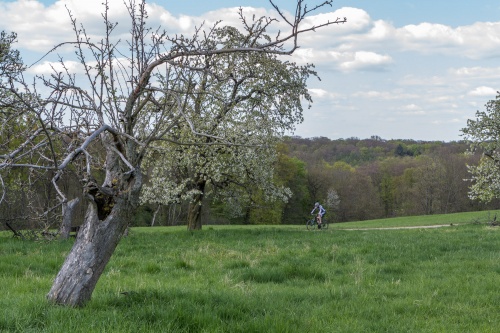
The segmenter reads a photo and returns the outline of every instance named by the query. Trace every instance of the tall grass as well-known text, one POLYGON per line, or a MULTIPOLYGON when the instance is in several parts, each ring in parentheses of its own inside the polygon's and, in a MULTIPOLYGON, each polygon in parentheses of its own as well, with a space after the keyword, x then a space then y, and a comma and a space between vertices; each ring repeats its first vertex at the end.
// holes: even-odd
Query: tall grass
POLYGON ((190 233, 181 228, 133 228, 130 236, 122 240, 98 284, 92 300, 84 309, 74 309, 51 305, 44 299, 51 283, 71 246, 71 242, 28 242, 12 239, 8 233, 0 233, 0 332, 418 332, 496 332, 500 326, 498 282, 500 278, 500 230, 482 223, 453 226, 437 229, 388 230, 348 230, 306 231, 304 227, 287 226, 279 227, 207 227, 201 232, 190 233))

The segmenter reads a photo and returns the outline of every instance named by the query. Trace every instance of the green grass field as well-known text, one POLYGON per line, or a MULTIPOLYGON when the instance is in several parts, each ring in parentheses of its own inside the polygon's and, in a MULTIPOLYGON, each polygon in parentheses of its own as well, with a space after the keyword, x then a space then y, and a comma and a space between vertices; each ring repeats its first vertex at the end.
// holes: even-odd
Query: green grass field
POLYGON ((491 227, 486 223, 496 212, 469 213, 392 219, 331 225, 327 231, 306 231, 304 226, 205 226, 201 232, 188 232, 179 227, 136 228, 121 242, 98 284, 90 303, 82 310, 50 305, 44 298, 73 241, 32 242, 13 239, 10 233, 0 232, 0 332, 265 332, 497 332, 500 325, 498 283, 500 279, 500 227, 491 227), (432 229, 352 230, 344 229, 444 224, 450 224, 454 226, 432 229))

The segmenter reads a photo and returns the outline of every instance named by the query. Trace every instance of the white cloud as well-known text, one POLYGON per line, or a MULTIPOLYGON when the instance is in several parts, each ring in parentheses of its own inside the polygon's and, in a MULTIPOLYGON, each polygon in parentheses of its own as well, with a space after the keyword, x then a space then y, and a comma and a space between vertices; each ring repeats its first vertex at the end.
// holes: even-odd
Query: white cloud
POLYGON ((398 80, 400 85, 407 86, 435 86, 433 87, 448 85, 450 81, 446 77, 438 76, 427 77, 425 76, 418 76, 414 74, 410 74, 398 80))
POLYGON ((441 24, 421 23, 417 25, 408 25, 397 30, 397 40, 402 49, 419 52, 426 54, 444 54, 467 58, 476 59, 500 55, 500 22, 478 22, 470 25, 454 28, 441 24))
POLYGON ((409 104, 405 106, 404 105, 403 110, 412 111, 420 111, 421 109, 418 105, 414 104, 409 104))
MULTIPOLYGON (((0 3, 0 28, 18 33, 19 46, 31 50, 42 52, 47 51, 54 46, 60 43, 75 39, 71 24, 70 13, 77 22, 77 28, 81 28, 80 24, 84 25, 87 33, 96 42, 101 38, 104 28, 101 13, 104 7, 101 0, 88 0, 84 1, 74 0, 60 0, 47 7, 37 1, 19 0, 14 2, 0 3)), ((110 21, 115 22, 129 22, 128 14, 121 0, 110 0, 110 21)), ((125 24, 119 24, 115 32, 124 32, 128 29, 125 24)))
POLYGON ((303 64, 308 63, 312 63, 316 65, 323 65, 343 72, 362 71, 383 71, 388 69, 389 65, 393 63, 392 57, 367 51, 347 52, 340 52, 333 50, 325 50, 310 48, 299 48, 293 55, 294 60, 303 64))
MULTIPOLYGON (((55 62, 43 61, 43 62, 32 67, 28 69, 28 73, 38 75, 49 74, 55 72, 53 71, 60 72, 66 71, 60 62, 55 62)), ((65 61, 65 66, 67 70, 71 73, 78 74, 83 74, 84 70, 83 66, 79 63, 75 61, 65 61)))
MULTIPOLYGON (((308 90, 316 102, 307 117, 313 114, 329 115, 333 120, 324 123, 326 133, 314 133, 327 136, 334 132, 344 137, 364 135, 345 125, 350 121, 361 130, 372 132, 371 125, 381 119, 391 118, 401 124, 416 123, 411 133, 402 132, 403 136, 418 137, 418 131, 433 121, 450 125, 440 128, 448 134, 432 133, 435 137, 447 135, 451 137, 456 129, 465 126, 465 119, 473 116, 476 109, 483 106, 485 101, 495 96, 500 87, 500 67, 494 61, 500 54, 500 22, 480 22, 456 27, 440 24, 423 22, 418 24, 395 26, 391 21, 374 19, 363 9, 345 7, 334 11, 309 17, 305 22, 305 26, 347 17, 347 23, 323 28, 299 37, 300 48, 286 60, 314 64, 322 82, 310 81, 314 86, 308 90), (460 118, 464 126, 450 126, 460 118), (425 113, 427 117, 413 117, 425 113), (365 123, 359 125, 361 117, 365 123)), ((15 45, 23 52, 34 49, 38 58, 59 43, 74 39, 66 4, 78 22, 83 24, 94 42, 98 42, 103 34, 102 0, 60 0, 45 8, 38 0, 0 1, 0 30, 17 31, 19 43, 15 45)), ((170 35, 181 34, 189 36, 202 22, 207 30, 218 20, 223 19, 221 23, 241 27, 237 7, 218 9, 199 16, 175 15, 151 1, 148 5, 148 24, 153 27, 162 26, 170 35)), ((115 30, 116 38, 127 39, 130 18, 123 5, 123 0, 111 0, 111 21, 119 23, 115 30)), ((54 58, 46 58, 28 71, 33 74, 46 74, 52 72, 51 65, 61 70, 54 58)), ((247 17, 276 17, 276 12, 263 8, 243 7, 247 17)), ((279 30, 283 36, 288 30, 286 23, 281 19, 267 31, 272 35, 279 30)), ((57 49, 65 59, 74 60, 72 47, 57 49)), ((71 71, 80 73, 82 69, 77 62, 68 62, 71 71)), ((387 129, 388 134, 403 126, 391 125, 387 129)), ((378 132, 383 137, 395 136, 378 132)), ((426 134, 419 138, 428 138, 426 134)), ((381 122, 380 128, 386 125, 381 122)))
POLYGON ((372 23, 369 14, 365 11, 361 9, 350 7, 343 7, 332 12, 308 16, 304 21, 302 28, 308 28, 322 23, 340 21, 347 17, 347 23, 340 24, 332 26, 331 29, 316 30, 318 35, 325 34, 330 36, 351 34, 352 33, 360 33, 368 31, 372 23))
POLYGON ((469 78, 476 79, 497 79, 500 75, 500 67, 484 67, 476 66, 474 67, 468 67, 452 68, 448 70, 450 74, 462 79, 471 79, 469 78))
POLYGON ((344 33, 338 37, 340 50, 368 50, 379 53, 381 49, 385 52, 396 51, 410 51, 428 55, 435 54, 442 54, 477 59, 500 55, 500 22, 478 22, 471 25, 460 26, 455 28, 446 25, 426 22, 403 26, 398 28, 388 21, 380 20, 372 20, 368 14, 361 10, 364 15, 354 15, 352 19, 348 17, 347 25, 352 24, 358 28, 351 31, 339 29, 344 33))
POLYGON ((500 22, 495 23, 487 22, 479 22, 472 25, 462 26, 455 28, 440 24, 433 24, 424 22, 417 25, 408 25, 401 28, 397 29, 396 36, 397 42, 402 50, 408 50, 418 52, 425 54, 443 54, 476 59, 500 55, 500 22))
MULTIPOLYGON (((50 75, 56 73, 65 73, 66 69, 70 74, 86 74, 86 69, 80 62, 76 61, 68 60, 64 60, 64 66, 58 61, 42 61, 28 68, 27 69, 27 73, 34 75, 50 75)), ((119 67, 122 71, 126 71, 130 66, 130 62, 128 58, 121 57, 114 60, 113 63, 115 69, 119 67)), ((97 62, 88 58, 85 64, 88 66, 89 74, 92 76, 98 76, 97 66, 97 62)))
POLYGON ((390 101, 406 99, 415 99, 419 97, 418 95, 410 93, 406 93, 400 90, 388 91, 380 91, 371 90, 367 91, 361 91, 353 93, 352 96, 356 98, 370 99, 374 99, 382 101, 390 101))
POLYGON ((462 119, 454 118, 449 118, 445 119, 438 119, 431 121, 431 124, 435 125, 452 124, 463 123, 463 121, 462 119))
MULTIPOLYGON (((239 12, 239 7, 235 7, 223 8, 205 13, 201 17, 184 15, 177 17, 169 12, 161 6, 153 5, 153 14, 149 17, 155 19, 158 17, 158 24, 167 30, 171 34, 180 32, 189 34, 195 32, 195 27, 199 27, 203 24, 204 29, 208 30, 213 27, 216 22, 223 21, 218 25, 228 25, 236 27, 242 27, 242 24, 238 14, 239 12)), ((242 7, 244 15, 250 18, 254 16, 257 18, 271 15, 271 13, 262 8, 242 7)), ((272 31, 282 29, 286 29, 286 26, 282 24, 275 24, 270 29, 272 31)))
POLYGON ((426 115, 429 113, 426 111, 420 106, 414 103, 410 103, 405 105, 394 108, 396 114, 400 116, 406 117, 407 116, 419 116, 426 115))
POLYGON ((455 100, 456 96, 446 95, 444 96, 438 96, 429 98, 428 101, 432 103, 448 103, 455 100))
POLYGON ((308 89, 308 90, 311 95, 311 96, 321 98, 327 97, 329 94, 329 92, 323 89, 308 89))
POLYGON ((383 55, 372 52, 366 51, 359 51, 351 54, 351 59, 340 64, 340 68, 345 71, 364 70, 383 70, 387 69, 387 66, 393 62, 392 58, 388 55, 383 55))
MULTIPOLYGON (((309 62, 323 61, 336 52, 339 58, 351 57, 350 61, 342 60, 343 64, 340 68, 347 71, 358 70, 375 70, 386 69, 386 65, 393 62, 392 52, 405 50, 427 54, 441 53, 472 58, 500 55, 500 23, 480 22, 471 25, 454 28, 440 24, 423 23, 396 28, 392 23, 382 20, 373 20, 367 12, 361 9, 349 7, 343 7, 332 12, 314 15, 305 19, 302 29, 316 24, 347 17, 347 23, 323 28, 300 37, 300 42, 303 49, 316 49, 314 57, 309 57, 309 62)), ((52 46, 72 38, 69 15, 65 6, 70 10, 75 18, 85 26, 96 41, 103 30, 101 13, 103 8, 101 0, 60 0, 47 8, 37 1, 19 0, 14 2, 0 3, 0 28, 7 28, 18 33, 21 46, 34 50, 45 51, 52 46)), ((147 6, 151 26, 161 25, 171 33, 184 33, 193 32, 195 27, 204 22, 207 29, 223 17, 223 24, 241 26, 237 7, 219 9, 206 13, 201 17, 183 15, 174 16, 161 6, 152 3, 147 6)), ((110 20, 118 23, 118 34, 127 33, 130 19, 121 0, 110 0, 110 20)), ((250 17, 275 16, 273 12, 261 8, 243 7, 244 12, 250 17)), ((272 26, 271 31, 279 29, 285 34, 287 27, 283 19, 277 24, 272 26)))
POLYGON ((452 45, 458 45, 463 43, 463 38, 460 33, 450 27, 440 24, 433 24, 425 22, 417 25, 408 25, 398 29, 397 33, 402 40, 410 44, 424 43, 425 44, 452 45))
POLYGON ((490 96, 494 97, 497 93, 497 92, 498 91, 493 88, 485 86, 480 86, 469 92, 468 95, 473 96, 490 96))

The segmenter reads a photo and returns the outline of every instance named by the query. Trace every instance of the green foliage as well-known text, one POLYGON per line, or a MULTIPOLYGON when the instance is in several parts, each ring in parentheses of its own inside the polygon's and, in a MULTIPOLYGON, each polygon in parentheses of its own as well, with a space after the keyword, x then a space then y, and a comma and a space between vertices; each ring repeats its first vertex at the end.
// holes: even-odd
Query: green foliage
POLYGON ((482 157, 478 165, 473 165, 469 166, 472 183, 470 190, 470 197, 473 199, 478 199, 485 202, 489 202, 496 198, 500 198, 500 93, 495 99, 487 102, 485 111, 477 111, 475 120, 469 119, 467 122, 467 127, 461 130, 470 142, 472 151, 478 150, 483 153, 482 157))
POLYGON ((394 210, 395 192, 395 188, 394 179, 387 174, 384 174, 380 186, 380 195, 384 210, 386 216, 390 216, 390 215, 394 210))
POLYGON ((404 144, 398 144, 398 145, 395 150, 395 155, 400 157, 409 156, 415 156, 415 152, 411 149, 404 146, 402 145, 404 144))
POLYGON ((253 198, 255 199, 253 208, 251 206, 249 220, 253 224, 266 225, 281 224, 282 220, 282 214, 284 203, 276 202, 268 202, 262 195, 258 195, 253 198))
MULTIPOLYGON (((377 152, 386 152, 374 161, 370 161, 358 166, 352 165, 341 159, 337 153, 341 147, 345 145, 346 140, 312 139, 288 138, 284 143, 277 146, 277 155, 272 172, 274 186, 290 189, 293 194, 287 203, 269 200, 257 186, 248 186, 245 193, 239 192, 230 187, 225 194, 230 196, 217 198, 213 197, 207 200, 207 224, 301 224, 315 201, 327 202, 327 195, 331 190, 339 195, 340 204, 333 209, 328 208, 328 217, 330 222, 338 222, 410 215, 431 214, 498 208, 498 199, 486 204, 470 200, 467 195, 467 183, 462 180, 468 177, 466 164, 472 165, 476 163, 478 156, 465 153, 467 145, 461 142, 451 143, 434 143, 428 144, 424 142, 369 140, 349 139, 353 146, 362 146, 377 152), (407 146, 416 145, 423 153, 417 156, 395 157, 389 148, 402 142, 407 146), (330 162, 323 160, 318 161, 310 157, 327 150, 331 151, 330 162), (303 144, 313 142, 314 146, 303 144), (319 184, 316 190, 311 186, 319 184)), ((179 214, 167 214, 165 210, 158 215, 158 223, 163 225, 185 223, 187 203, 183 202, 176 209, 179 214)), ((134 221, 135 225, 150 225, 155 205, 145 205, 140 208, 134 221)))
MULTIPOLYGON (((33 243, 16 240, 6 233, 0 233, 0 307, 0 332, 289 332, 383 332, 387 331, 406 332, 471 331, 494 332, 500 324, 500 319, 493 315, 498 307, 497 282, 500 271, 498 252, 500 242, 497 229, 488 227, 483 223, 433 229, 387 230, 338 230, 338 227, 351 228, 359 223, 345 223, 321 232, 306 232, 304 226, 209 227, 192 234, 178 227, 146 228, 133 228, 129 236, 120 243, 101 279, 93 298, 85 309, 74 309, 51 305, 45 300, 45 295, 72 242, 33 243)), ((403 225, 433 222, 427 217, 413 217, 407 224, 403 218, 397 221, 403 225)), ((470 222, 475 217, 483 219, 486 213, 464 216, 463 220, 470 222)), ((450 215, 449 220, 462 221, 461 215, 450 215)), ((371 226, 383 226, 385 220, 371 226)))
MULTIPOLYGON (((17 75, 24 70, 25 67, 20 56, 19 51, 12 48, 13 44, 17 42, 17 34, 13 32, 10 34, 4 31, 0 31, 0 83, 2 83, 3 79, 11 75, 15 77, 17 75)), ((4 105, 3 103, 0 105, 4 105)))
MULTIPOLYGON (((479 154, 467 154, 468 145, 465 141, 457 142, 432 142, 409 140, 384 140, 378 136, 363 140, 356 138, 333 140, 321 137, 305 139, 297 137, 290 137, 285 141, 287 157, 296 158, 305 163, 307 185, 305 190, 311 199, 309 205, 316 201, 325 202, 328 192, 333 190, 339 195, 340 203, 334 212, 335 222, 340 222, 388 217, 428 214, 434 214, 499 208, 500 200, 495 200, 488 204, 472 200, 468 196, 467 183, 463 180, 470 177, 466 165, 476 165, 479 154)), ((284 221, 290 219, 285 210, 284 221)))
MULTIPOLYGON (((275 164, 273 181, 275 185, 289 188, 293 194, 286 205, 279 202, 270 203, 258 189, 253 189, 254 195, 251 202, 247 200, 248 209, 241 211, 242 217, 234 218, 234 209, 242 204, 235 205, 234 198, 212 201, 211 212, 218 215, 210 220, 217 223, 272 224, 301 224, 315 201, 328 203, 328 193, 335 193, 338 197, 338 204, 328 209, 329 222, 338 222, 426 214, 437 214, 499 208, 500 201, 495 200, 488 204, 469 199, 466 179, 468 175, 467 165, 475 165, 478 160, 478 155, 466 153, 468 145, 464 142, 429 142, 406 140, 384 140, 380 138, 336 140, 324 138, 303 139, 294 137, 277 146, 278 157, 275 164), (363 150, 371 159, 359 164, 350 164, 345 151, 346 147, 363 150), (414 152, 405 156, 393 156, 398 144, 414 152)), ((238 200, 242 201, 241 195, 238 200)))
POLYGON ((283 209, 283 213, 281 217, 281 223, 286 224, 295 224, 302 223, 304 214, 311 210, 310 209, 311 198, 307 188, 307 175, 306 164, 302 161, 295 157, 291 157, 287 155, 287 147, 281 144, 278 148, 280 153, 278 158, 278 162, 276 166, 276 176, 278 184, 282 184, 291 190, 292 196, 285 205, 283 209))
POLYGON ((141 205, 136 211, 133 219, 134 223, 133 225, 134 227, 141 226, 150 226, 153 216, 153 212, 151 208, 150 207, 146 205, 141 205))

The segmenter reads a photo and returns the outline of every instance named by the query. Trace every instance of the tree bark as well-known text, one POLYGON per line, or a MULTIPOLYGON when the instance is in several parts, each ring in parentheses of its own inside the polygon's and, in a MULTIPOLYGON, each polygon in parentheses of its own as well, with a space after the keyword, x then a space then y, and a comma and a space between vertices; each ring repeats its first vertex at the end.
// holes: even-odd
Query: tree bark
POLYGON ((159 203, 156 209, 153 214, 152 222, 151 223, 151 227, 153 227, 155 223, 156 217, 161 207, 161 203, 160 205, 159 203))
POLYGON ((140 189, 142 185, 142 173, 137 169, 135 176, 115 174, 118 179, 123 178, 121 191, 117 191, 115 195, 106 194, 102 189, 89 191, 88 196, 90 201, 84 221, 72 249, 68 255, 54 281, 52 287, 47 296, 49 300, 57 304, 75 307, 84 306, 90 299, 98 280, 107 264, 130 221, 134 211, 138 207, 140 189))
POLYGON ((80 198, 75 198, 63 204, 62 213, 62 222, 59 234, 60 234, 60 239, 68 239, 70 235, 73 218, 73 216, 74 210, 79 202, 80 198))
POLYGON ((202 230, 202 211, 203 205, 202 207, 204 195, 205 193, 206 181, 202 180, 196 183, 196 189, 200 192, 194 196, 192 201, 189 203, 188 210, 188 219, 187 224, 188 230, 202 230))
POLYGON ((130 213, 129 205, 126 201, 122 201, 115 204, 111 212, 103 222, 98 219, 98 208, 96 203, 90 203, 86 214, 84 223, 78 234, 76 241, 70 253, 67 257, 61 269, 55 279, 47 298, 57 304, 67 305, 75 307, 83 306, 90 299, 97 282, 116 247, 122 235, 128 224, 130 213))

